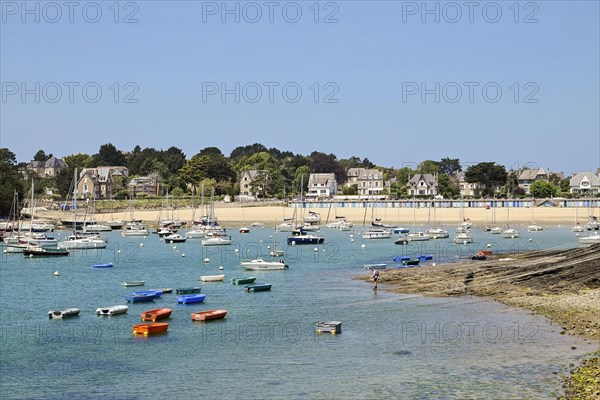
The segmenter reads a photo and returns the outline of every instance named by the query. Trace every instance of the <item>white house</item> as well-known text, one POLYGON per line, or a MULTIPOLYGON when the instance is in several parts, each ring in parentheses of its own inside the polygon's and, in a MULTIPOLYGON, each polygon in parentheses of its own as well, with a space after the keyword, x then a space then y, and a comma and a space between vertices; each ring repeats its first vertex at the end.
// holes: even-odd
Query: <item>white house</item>
POLYGON ((580 172, 570 177, 570 193, 577 194, 584 194, 597 195, 600 191, 600 177, 596 175, 591 172, 580 172))
POLYGON ((383 172, 376 169, 356 168, 350 168, 347 173, 348 179, 346 183, 346 186, 350 187, 357 184, 358 191, 358 195, 381 195, 384 189, 384 177, 383 172))
POLYGON ((337 182, 334 173, 313 173, 309 175, 308 187, 308 191, 306 195, 307 198, 318 198, 331 197, 337 194, 337 182))
POLYGON ((433 196, 437 195, 437 185, 438 187, 437 177, 431 174, 415 174, 409 181, 407 185, 409 195, 426 195, 433 196))

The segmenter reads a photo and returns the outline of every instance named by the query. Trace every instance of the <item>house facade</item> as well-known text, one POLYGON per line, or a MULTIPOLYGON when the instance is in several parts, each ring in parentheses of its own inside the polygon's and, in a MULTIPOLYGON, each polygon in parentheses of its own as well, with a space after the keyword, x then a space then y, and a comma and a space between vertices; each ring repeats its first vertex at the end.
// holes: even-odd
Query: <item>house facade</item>
POLYGON ((573 175, 570 179, 570 186, 569 190, 571 194, 586 195, 598 195, 600 192, 600 177, 596 175, 591 172, 580 172, 573 175))
POLYGON ((465 177, 465 173, 461 171, 457 173, 455 177, 457 181, 460 192, 461 197, 479 197, 482 191, 486 188, 485 184, 481 184, 477 182, 467 182, 465 177))
POLYGON ((54 177, 63 169, 68 167, 65 161, 62 159, 57 158, 53 156, 46 161, 30 161, 26 166, 26 171, 34 173, 39 177, 46 177, 50 178, 54 177))
POLYGON ((409 195, 414 196, 433 196, 437 195, 438 190, 438 184, 437 177, 431 174, 415 174, 409 181, 407 184, 407 190, 409 195))
POLYGON ((308 186, 308 190, 306 194, 306 198, 328 198, 333 196, 337 194, 337 181, 334 173, 312 173, 309 177, 308 186))
POLYGON ((539 180, 549 181, 549 174, 542 168, 537 169, 525 169, 520 172, 518 179, 518 186, 522 188, 525 192, 525 194, 530 194, 531 192, 530 188, 533 183, 539 180))
POLYGON ((157 175, 149 175, 151 176, 138 177, 132 178, 127 185, 127 189, 131 194, 134 198, 138 193, 145 193, 149 195, 158 195, 160 192, 160 186, 159 179, 157 175))
POLYGON ((103 199, 110 199, 114 197, 113 186, 113 181, 115 177, 124 177, 128 176, 128 169, 123 166, 102 166, 95 168, 84 168, 79 175, 79 178, 77 186, 77 194, 78 198, 103 199))
POLYGON ((348 179, 346 183, 346 186, 350 187, 357 184, 358 191, 358 195, 381 195, 384 189, 384 176, 383 172, 376 169, 356 168, 350 168, 347 172, 348 179))
POLYGON ((245 196, 257 198, 262 194, 263 188, 258 182, 265 179, 267 171, 263 170, 247 170, 241 172, 240 181, 240 196, 245 196))

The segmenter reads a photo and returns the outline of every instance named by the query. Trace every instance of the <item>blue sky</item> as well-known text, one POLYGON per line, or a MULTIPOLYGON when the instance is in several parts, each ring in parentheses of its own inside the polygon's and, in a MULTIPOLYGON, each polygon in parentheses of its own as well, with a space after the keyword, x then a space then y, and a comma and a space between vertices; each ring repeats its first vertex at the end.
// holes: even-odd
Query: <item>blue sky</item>
POLYGON ((225 14, 222 2, 168 1, 96 2, 79 2, 71 9, 62 2, 27 2, 29 14, 21 2, 1 1, 0 71, 2 84, 0 146, 14 150, 19 161, 28 161, 39 148, 60 156, 81 152, 93 154, 107 141, 126 151, 137 145, 156 148, 181 147, 189 158, 205 146, 217 146, 227 155, 236 146, 256 143, 304 154, 317 150, 347 158, 356 154, 383 166, 410 166, 424 159, 458 158, 465 164, 494 160, 508 167, 535 165, 567 173, 600 167, 599 1, 556 1, 518 2, 473 2, 472 16, 464 2, 427 2, 428 15, 420 2, 367 1, 227 2, 227 8, 240 13, 225 14), (222 88, 230 91, 222 98, 222 88))

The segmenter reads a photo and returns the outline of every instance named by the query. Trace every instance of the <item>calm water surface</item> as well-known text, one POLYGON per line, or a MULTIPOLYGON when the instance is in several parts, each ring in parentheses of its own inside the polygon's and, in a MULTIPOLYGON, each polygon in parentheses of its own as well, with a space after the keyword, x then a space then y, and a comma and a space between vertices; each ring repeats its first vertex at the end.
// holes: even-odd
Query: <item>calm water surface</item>
POLYGON ((117 233, 108 233, 109 247, 101 251, 75 251, 66 259, 27 259, 18 254, 3 254, 0 265, 1 335, 0 394, 3 399, 61 399, 70 398, 143 399, 159 394, 165 397, 245 398, 494 399, 551 398, 560 390, 560 375, 581 355, 597 348, 584 340, 559 334, 561 329, 541 317, 478 298, 426 298, 372 291, 371 284, 351 279, 366 272, 362 264, 382 261, 393 267, 393 256, 408 254, 433 254, 435 263, 454 261, 488 245, 495 250, 513 253, 527 249, 576 246, 575 236, 565 227, 527 234, 522 229, 522 239, 506 240, 475 229, 475 245, 455 246, 448 240, 423 242, 409 246, 397 246, 390 240, 363 240, 360 235, 323 229, 325 245, 285 247, 286 234, 260 227, 247 235, 234 234, 235 246, 202 248, 198 239, 175 245, 166 245, 155 234, 144 238, 123 238, 117 233), (178 305, 169 293, 153 303, 131 303, 127 314, 111 317, 96 317, 97 307, 126 303, 123 296, 137 288, 123 288, 121 280, 145 279, 147 288, 201 286, 207 300, 199 305, 178 305), (259 283, 272 283, 271 292, 245 293, 242 286, 230 285, 229 279, 250 274, 239 267, 239 259, 266 255, 272 246, 286 250, 287 271, 253 272, 259 283), (144 310, 166 306, 174 309, 168 334, 146 338, 132 336, 131 328, 144 310), (227 319, 208 323, 191 323, 190 312, 219 308, 228 309, 227 319), (342 335, 315 334, 314 323, 325 320, 342 320, 342 335), (64 320, 47 320, 47 310, 74 306, 81 309, 80 317, 64 320), (200 283, 200 275, 225 273, 225 283, 200 283), (113 269, 93 269, 95 262, 114 262, 113 269))

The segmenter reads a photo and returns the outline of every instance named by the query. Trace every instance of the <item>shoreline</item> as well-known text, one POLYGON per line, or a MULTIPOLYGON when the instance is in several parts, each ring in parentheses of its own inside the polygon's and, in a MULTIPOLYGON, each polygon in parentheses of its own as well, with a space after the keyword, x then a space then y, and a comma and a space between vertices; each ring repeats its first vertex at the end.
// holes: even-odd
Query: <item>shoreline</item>
MULTIPOLYGON (((588 247, 565 250, 546 250, 519 254, 510 260, 491 255, 486 261, 438 265, 380 271, 378 283, 381 289, 395 293, 409 293, 438 297, 471 295, 500 302, 508 306, 527 310, 550 319, 562 328, 561 334, 576 335, 600 346, 600 244, 588 247)), ((571 374, 563 379, 564 394, 559 399, 600 399, 600 348, 571 370, 571 374)), ((371 282, 371 276, 362 276, 355 279, 371 282)))
MULTIPOLYGON (((560 226, 573 226, 576 221, 583 226, 592 214, 600 219, 599 209, 579 208, 563 208, 543 207, 534 209, 510 208, 510 215, 507 209, 497 209, 495 218, 497 226, 526 226, 534 222, 545 227, 560 226)), ((376 209, 373 216, 386 224, 418 228, 431 225, 458 226, 462 221, 460 209, 433 209, 421 208, 416 209, 399 208, 395 209, 376 209)), ((284 218, 293 218, 295 208, 276 206, 244 206, 220 204, 215 206, 215 214, 221 225, 228 227, 247 225, 257 222, 273 227, 283 222, 284 218)), ((188 208, 173 210, 154 210, 140 209, 128 211, 97 213, 92 216, 95 221, 100 221, 141 219, 148 224, 157 224, 160 218, 171 218, 189 222, 201 215, 199 211, 188 208)), ((343 216, 356 225, 370 225, 372 208, 345 208, 337 210, 337 216, 343 216)), ((464 218, 468 218, 476 226, 493 226, 493 210, 482 208, 463 209, 464 218)), ((56 221, 74 219, 71 211, 49 211, 36 211, 36 218, 44 218, 56 221)), ((322 208, 318 209, 303 209, 320 213, 322 226, 336 220, 336 209, 322 208)), ((83 219, 84 214, 81 210, 76 216, 83 219)))

